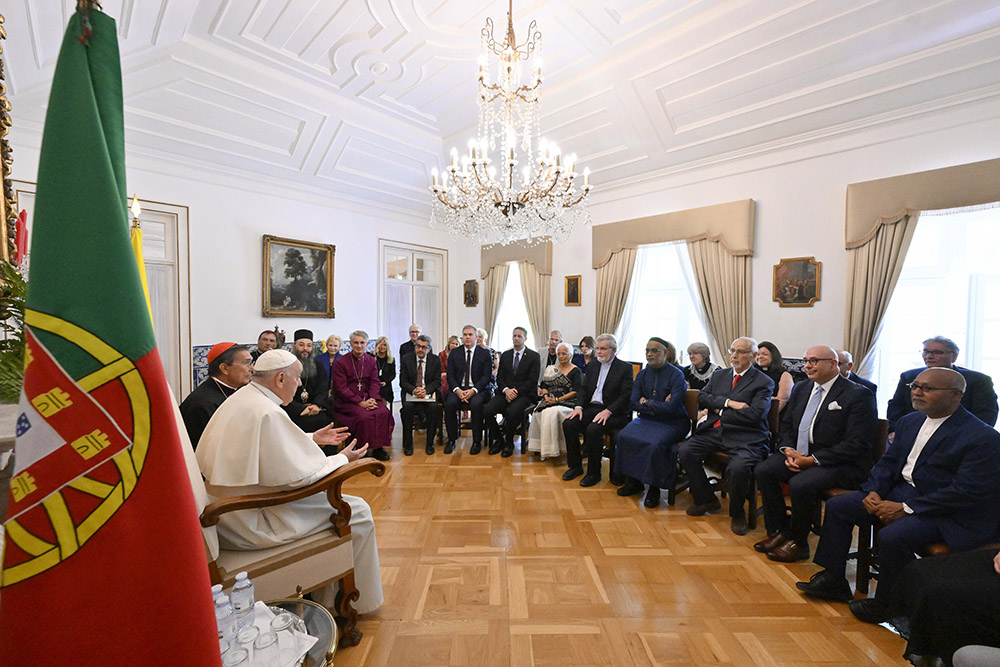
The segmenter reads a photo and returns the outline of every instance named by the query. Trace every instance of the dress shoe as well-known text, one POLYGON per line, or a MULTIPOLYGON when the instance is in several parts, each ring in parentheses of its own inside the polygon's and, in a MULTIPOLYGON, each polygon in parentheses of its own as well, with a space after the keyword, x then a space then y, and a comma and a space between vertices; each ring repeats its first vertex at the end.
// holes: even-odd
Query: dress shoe
POLYGON ((777 562, 790 563, 808 559, 810 555, 810 549, 807 542, 801 544, 793 540, 788 540, 779 546, 767 552, 767 556, 769 559, 777 562))
POLYGON ((808 582, 797 582, 796 587, 810 596, 842 602, 848 602, 854 598, 846 578, 834 576, 829 570, 824 570, 812 576, 808 582))
POLYGON ((469 455, 477 455, 482 449, 482 444, 479 442, 474 442, 471 447, 469 451, 469 455))
POLYGON ((788 539, 780 531, 768 536, 765 540, 763 540, 758 542, 753 545, 753 548, 760 553, 767 553, 785 543, 788 539))
POLYGON ((601 481, 601 473, 587 473, 580 481, 580 486, 585 487, 589 487, 593 486, 597 484, 601 481))
POLYGON ((504 447, 501 454, 502 458, 511 458, 514 452, 514 447, 512 443, 504 447))
POLYGON ((372 458, 373 458, 379 461, 390 461, 390 456, 388 452, 387 452, 385 448, 377 448, 372 451, 372 458))
POLYGON ((731 531, 735 534, 741 536, 748 534, 748 526, 745 514, 741 514, 731 518, 731 531))
POLYGON ((875 599, 850 600, 849 607, 851 612, 857 619, 867 623, 878 624, 885 622, 888 618, 888 614, 885 605, 875 599))
POLYGON ((660 505, 661 497, 661 488, 650 485, 643 503, 646 508, 652 509, 657 507, 660 505))
POLYGON ((503 448, 503 442, 492 442, 488 450, 488 455, 495 455, 501 452, 503 448))
POLYGON ((580 467, 572 467, 565 471, 562 477, 562 481, 570 481, 584 474, 584 470, 580 467))
POLYGON ((452 454, 456 447, 456 441, 451 440, 446 443, 444 454, 452 454))
POLYGON ((620 486, 624 484, 627 480, 626 476, 621 474, 612 472, 613 473, 609 473, 609 479, 610 483, 616 486, 620 486))
POLYGON ((433 455, 435 452, 435 446, 432 444, 426 445, 424 454, 429 455, 433 455))
POLYGON ((413 446, 411 445, 409 446, 404 446, 403 448, 403 452, 405 456, 412 456, 413 452, 413 446))
POLYGON ((616 492, 618 496, 624 497, 641 494, 644 490, 644 485, 640 482, 636 480, 629 480, 621 487, 616 492))
POLYGON ((713 496, 711 500, 703 504, 697 504, 689 506, 686 510, 686 514, 690 516, 702 516, 708 513, 718 512, 721 508, 721 503, 718 498, 713 496))

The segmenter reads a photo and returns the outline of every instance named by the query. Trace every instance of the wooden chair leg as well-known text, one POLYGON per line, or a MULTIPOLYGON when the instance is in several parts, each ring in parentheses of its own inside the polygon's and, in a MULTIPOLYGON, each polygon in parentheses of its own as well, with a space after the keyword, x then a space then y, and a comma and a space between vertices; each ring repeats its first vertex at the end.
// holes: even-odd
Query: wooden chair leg
POLYGON ((338 644, 340 648, 355 646, 361 642, 362 632, 356 628, 358 612, 353 608, 352 603, 357 601, 359 597, 359 592, 356 588, 353 571, 341 579, 338 593, 336 599, 336 608, 337 614, 335 618, 340 636, 338 644))

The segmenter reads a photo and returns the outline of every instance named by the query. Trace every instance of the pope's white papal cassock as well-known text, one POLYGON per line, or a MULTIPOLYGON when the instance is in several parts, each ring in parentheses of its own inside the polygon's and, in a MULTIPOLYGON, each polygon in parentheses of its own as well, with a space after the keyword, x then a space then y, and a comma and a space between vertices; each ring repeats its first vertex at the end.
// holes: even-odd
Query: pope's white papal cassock
MULTIPOLYGON (((311 484, 348 462, 343 453, 327 457, 309 435, 296 426, 280 407, 281 398, 265 387, 252 382, 237 391, 220 406, 205 429, 196 452, 199 467, 206 480, 207 493, 214 499, 300 488, 311 484)), ((263 549, 285 544, 329 528, 332 509, 324 493, 320 493, 281 506, 235 511, 223 515, 218 526, 219 541, 225 548, 243 550, 263 549)), ((355 582, 361 597, 353 606, 358 613, 369 613, 381 607, 383 598, 373 518, 369 505, 361 498, 344 495, 352 510, 350 524, 355 565, 355 582)), ((320 596, 325 604, 331 592, 323 591, 320 596)))

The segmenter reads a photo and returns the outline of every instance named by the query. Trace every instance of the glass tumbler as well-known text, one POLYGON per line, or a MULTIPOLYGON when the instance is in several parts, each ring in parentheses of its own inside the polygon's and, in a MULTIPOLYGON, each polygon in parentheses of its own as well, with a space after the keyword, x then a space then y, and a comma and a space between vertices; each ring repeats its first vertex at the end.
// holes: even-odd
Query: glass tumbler
POLYGON ((294 635, 294 630, 293 626, 295 618, 293 614, 286 612, 277 615, 271 620, 270 627, 277 637, 281 664, 287 664, 295 658, 297 641, 294 635))
POLYGON ((279 660, 279 652, 277 635, 273 632, 268 631, 261 634, 254 642, 254 667, 277 667, 280 665, 279 660))
POLYGON ((249 655, 246 649, 240 648, 232 648, 223 657, 222 663, 224 667, 250 667, 249 655))

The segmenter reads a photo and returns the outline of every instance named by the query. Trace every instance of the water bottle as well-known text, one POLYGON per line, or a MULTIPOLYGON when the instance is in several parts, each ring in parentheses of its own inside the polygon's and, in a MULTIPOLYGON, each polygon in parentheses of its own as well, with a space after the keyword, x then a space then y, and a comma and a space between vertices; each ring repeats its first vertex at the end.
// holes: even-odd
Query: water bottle
POLYGON ((221 595, 215 599, 215 611, 217 622, 219 639, 229 641, 235 635, 237 630, 235 613, 227 595, 221 595))
POLYGON ((221 584, 216 584, 211 587, 212 597, 213 602, 223 593, 223 588, 221 584))
POLYGON ((239 572, 236 577, 236 581, 231 591, 231 599, 233 608, 236 615, 238 630, 253 622, 254 618, 254 606, 255 602, 254 591, 254 586, 246 572, 239 572))

